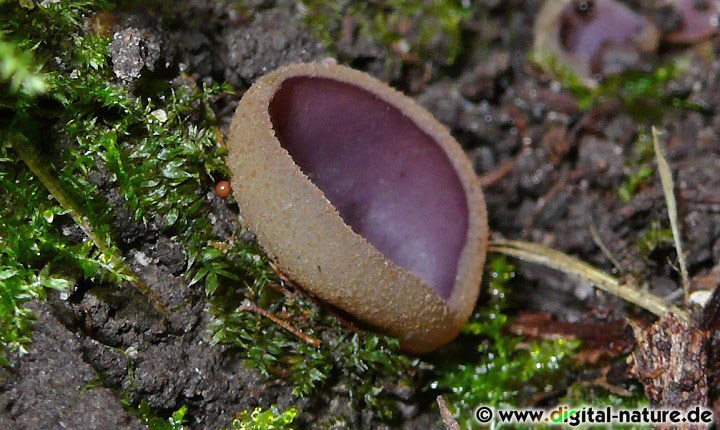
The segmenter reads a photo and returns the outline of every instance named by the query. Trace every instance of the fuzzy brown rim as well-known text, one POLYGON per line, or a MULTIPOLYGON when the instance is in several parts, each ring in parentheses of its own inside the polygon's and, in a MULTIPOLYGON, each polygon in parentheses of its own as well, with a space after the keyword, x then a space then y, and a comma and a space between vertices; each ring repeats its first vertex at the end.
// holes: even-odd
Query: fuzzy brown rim
POLYGON ((309 63, 283 67, 259 79, 241 99, 231 125, 228 142, 228 164, 233 175, 233 189, 245 226, 254 231, 260 244, 296 282, 325 301, 401 340, 404 350, 417 353, 428 352, 452 340, 470 316, 477 300, 487 247, 487 218, 482 191, 469 159, 445 127, 413 100, 365 73, 330 63, 309 63), (466 244, 460 255, 455 285, 447 303, 430 287, 405 269, 388 260, 365 239, 351 230, 324 195, 301 170, 276 138, 269 111, 272 98, 286 79, 298 76, 327 78, 350 84, 367 91, 400 110, 423 131, 436 141, 451 162, 465 191, 468 209, 468 228, 466 244))

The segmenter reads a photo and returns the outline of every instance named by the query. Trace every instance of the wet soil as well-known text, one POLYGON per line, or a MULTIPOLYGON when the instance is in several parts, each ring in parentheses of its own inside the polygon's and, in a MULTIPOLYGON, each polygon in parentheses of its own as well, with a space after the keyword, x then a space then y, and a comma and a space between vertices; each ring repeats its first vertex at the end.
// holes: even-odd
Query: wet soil
MULTIPOLYGON (((713 288, 718 282, 716 262, 720 260, 720 117, 715 109, 720 95, 720 62, 713 59, 720 48, 720 38, 690 50, 690 67, 671 87, 705 109, 701 112, 680 111, 670 107, 651 123, 634 119, 612 100, 583 112, 574 97, 528 61, 533 22, 541 2, 537 1, 480 1, 465 34, 465 50, 456 66, 412 64, 392 73, 381 67, 383 51, 367 40, 349 38, 340 45, 344 61, 365 69, 415 97, 452 131, 466 150, 484 183, 492 236, 533 241, 572 254, 611 273, 633 275, 656 294, 680 301, 673 245, 664 242, 649 253, 638 247, 653 222, 668 226, 662 190, 656 175, 647 180, 630 201, 622 201, 617 190, 635 168, 634 142, 654 124, 666 130, 667 157, 675 173, 680 216, 690 272, 698 287, 713 288), (599 247, 592 228, 622 268, 620 273, 599 247)), ((247 368, 222 346, 209 346, 208 319, 202 286, 190 286, 180 276, 186 264, 184 250, 174 239, 159 233, 159 223, 137 224, 113 189, 107 189, 122 247, 130 263, 172 313, 164 322, 131 287, 84 284, 34 307, 39 318, 30 352, 17 360, 0 382, 0 428, 139 428, 139 421, 122 407, 120 398, 133 404, 145 398, 150 407, 164 414, 188 404, 191 428, 225 428, 237 412, 260 405, 295 406, 303 412, 297 422, 302 426, 336 414, 348 416, 351 428, 380 428, 381 423, 332 399, 330 390, 312 399, 293 398, 290 385, 281 379, 268 381, 255 370, 247 368)), ((122 12, 110 51, 118 81, 139 90, 144 73, 191 74, 199 81, 228 81, 241 93, 258 77, 284 63, 325 59, 327 52, 297 18, 297 4, 258 0, 245 9, 228 2, 187 1, 180 2, 168 17, 122 12)), ((619 299, 545 269, 520 263, 512 297, 515 310, 549 313, 565 322, 604 322, 648 316, 619 299)), ((226 238, 237 229, 237 208, 229 201, 216 198, 209 187, 207 197, 213 209, 219 239, 226 238)), ((440 416, 414 398, 402 407, 405 428, 440 428, 440 416)), ((237 99, 217 108, 221 124, 226 128, 237 99)))

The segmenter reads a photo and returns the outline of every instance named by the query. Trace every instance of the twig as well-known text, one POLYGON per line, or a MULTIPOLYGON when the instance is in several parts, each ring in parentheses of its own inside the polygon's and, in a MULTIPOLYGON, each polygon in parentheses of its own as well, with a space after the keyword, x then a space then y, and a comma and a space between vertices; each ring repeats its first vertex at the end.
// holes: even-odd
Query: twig
POLYGON ((303 333, 298 329, 286 321, 278 317, 266 310, 261 308, 247 298, 240 307, 239 309, 254 312, 273 321, 276 324, 292 333, 306 343, 315 348, 319 348, 321 341, 309 336, 303 333))
POLYGON ((483 188, 487 188, 491 187, 497 183, 510 173, 511 173, 516 161, 515 158, 509 158, 502 163, 499 167, 494 170, 490 171, 479 177, 480 184, 483 188))
POLYGON ((266 284, 269 288, 270 288, 280 293, 293 303, 295 299, 291 292, 285 288, 279 283, 275 282, 270 282, 266 284))
POLYGON ((337 320, 342 326, 356 334, 361 335, 365 333, 362 329, 358 327, 352 322, 335 309, 328 307, 326 310, 330 312, 337 320))
POLYGON ((621 397, 625 397, 627 398, 632 397, 633 393, 629 390, 622 387, 611 384, 607 379, 607 375, 610 369, 610 366, 607 366, 602 369, 602 372, 600 376, 594 380, 590 381, 585 381, 580 384, 587 386, 596 386, 604 389, 611 393, 621 397))
MULTIPOLYGON (((269 261, 269 265, 280 279, 283 284, 288 285, 292 285, 293 281, 283 272, 277 264, 272 261, 269 261)), ((294 301, 294 297, 292 295, 288 290, 277 284, 273 284, 272 287, 280 292, 284 295, 290 300, 294 301)))
POLYGON ((586 281, 603 290, 645 309, 659 317, 670 312, 674 313, 677 317, 687 321, 689 317, 685 311, 648 292, 643 291, 631 284, 623 284, 616 278, 574 257, 538 244, 520 241, 491 241, 489 251, 502 253, 529 262, 546 266, 576 277, 586 281))
POLYGON ((445 426, 446 430, 461 430, 459 425, 453 416, 446 403, 442 396, 437 396, 436 400, 438 404, 442 420, 445 426))
MULTIPOLYGON (((295 298, 292 293, 297 294, 309 301, 317 305, 320 305, 319 300, 301 288, 282 271, 276 263, 270 261, 269 264, 283 283, 292 289, 293 292, 276 283, 267 284, 272 288, 282 293, 290 301, 295 302, 295 298)), ((332 314, 337 319, 340 324, 349 330, 357 334, 362 334, 365 332, 356 326, 339 312, 331 307, 325 307, 325 310, 332 314)), ((307 310, 303 310, 303 313, 306 318, 310 315, 307 310)))
POLYGON ((658 129, 652 127, 653 144, 656 157, 663 190, 665 197, 667 209, 677 255, 680 267, 680 270, 683 286, 685 304, 689 302, 689 291, 690 285, 685 256, 683 250, 681 238, 678 225, 676 199, 674 194, 672 173, 666 159, 660 146, 658 129))
POLYGON ((592 237, 595 243, 618 271, 618 273, 623 273, 624 269, 620 263, 610 251, 605 244, 602 239, 597 229, 591 221, 588 226, 592 237))

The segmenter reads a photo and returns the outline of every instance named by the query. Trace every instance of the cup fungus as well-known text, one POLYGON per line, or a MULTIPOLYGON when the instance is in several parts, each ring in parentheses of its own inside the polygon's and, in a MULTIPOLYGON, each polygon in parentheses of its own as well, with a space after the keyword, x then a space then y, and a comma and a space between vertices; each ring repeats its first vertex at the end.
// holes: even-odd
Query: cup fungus
POLYGON ((674 0, 669 3, 675 10, 679 16, 678 26, 667 34, 665 38, 668 42, 678 44, 690 44, 698 42, 708 38, 715 34, 718 29, 718 22, 720 14, 720 8, 716 0, 674 0))
POLYGON ((487 245, 487 221, 482 190, 468 158, 447 130, 414 101, 365 73, 339 65, 314 63, 289 65, 260 78, 244 95, 232 120, 228 148, 228 164, 233 175, 233 188, 245 225, 255 232, 258 241, 291 278, 323 300, 401 340, 404 350, 417 353, 428 352, 454 339, 471 313, 477 299, 487 245))
POLYGON ((638 64, 643 53, 655 52, 659 41, 659 33, 656 27, 647 19, 614 0, 547 0, 536 19, 534 49, 541 56, 550 56, 582 78, 589 79, 597 75, 607 75, 623 71, 638 64))

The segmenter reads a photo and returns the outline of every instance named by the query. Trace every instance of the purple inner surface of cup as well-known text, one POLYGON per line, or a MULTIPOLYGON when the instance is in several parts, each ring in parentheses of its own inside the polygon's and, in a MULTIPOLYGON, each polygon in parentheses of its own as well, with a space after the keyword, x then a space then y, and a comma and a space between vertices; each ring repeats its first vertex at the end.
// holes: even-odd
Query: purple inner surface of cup
POLYGON ((715 1, 708 0, 704 1, 698 0, 678 0, 675 3, 682 16, 682 20, 681 29, 672 35, 674 39, 680 42, 691 43, 704 39, 713 35, 718 30, 718 18, 719 10, 715 1))
POLYGON ((606 44, 615 43, 630 42, 635 35, 641 32, 648 22, 645 18, 634 12, 624 5, 612 0, 596 0, 591 2, 570 2, 565 6, 560 18, 560 37, 562 46, 579 59, 589 60, 601 50, 606 44), (586 10, 580 7, 581 3, 589 5, 586 10))
POLYGON ((362 236, 387 258, 417 276, 446 300, 452 294, 461 253, 467 240, 468 224, 468 206, 463 186, 449 158, 434 140, 398 109, 371 93, 357 86, 327 78, 307 77, 293 77, 284 81, 270 103, 270 115, 277 138, 305 174, 321 190, 354 232, 362 236))

